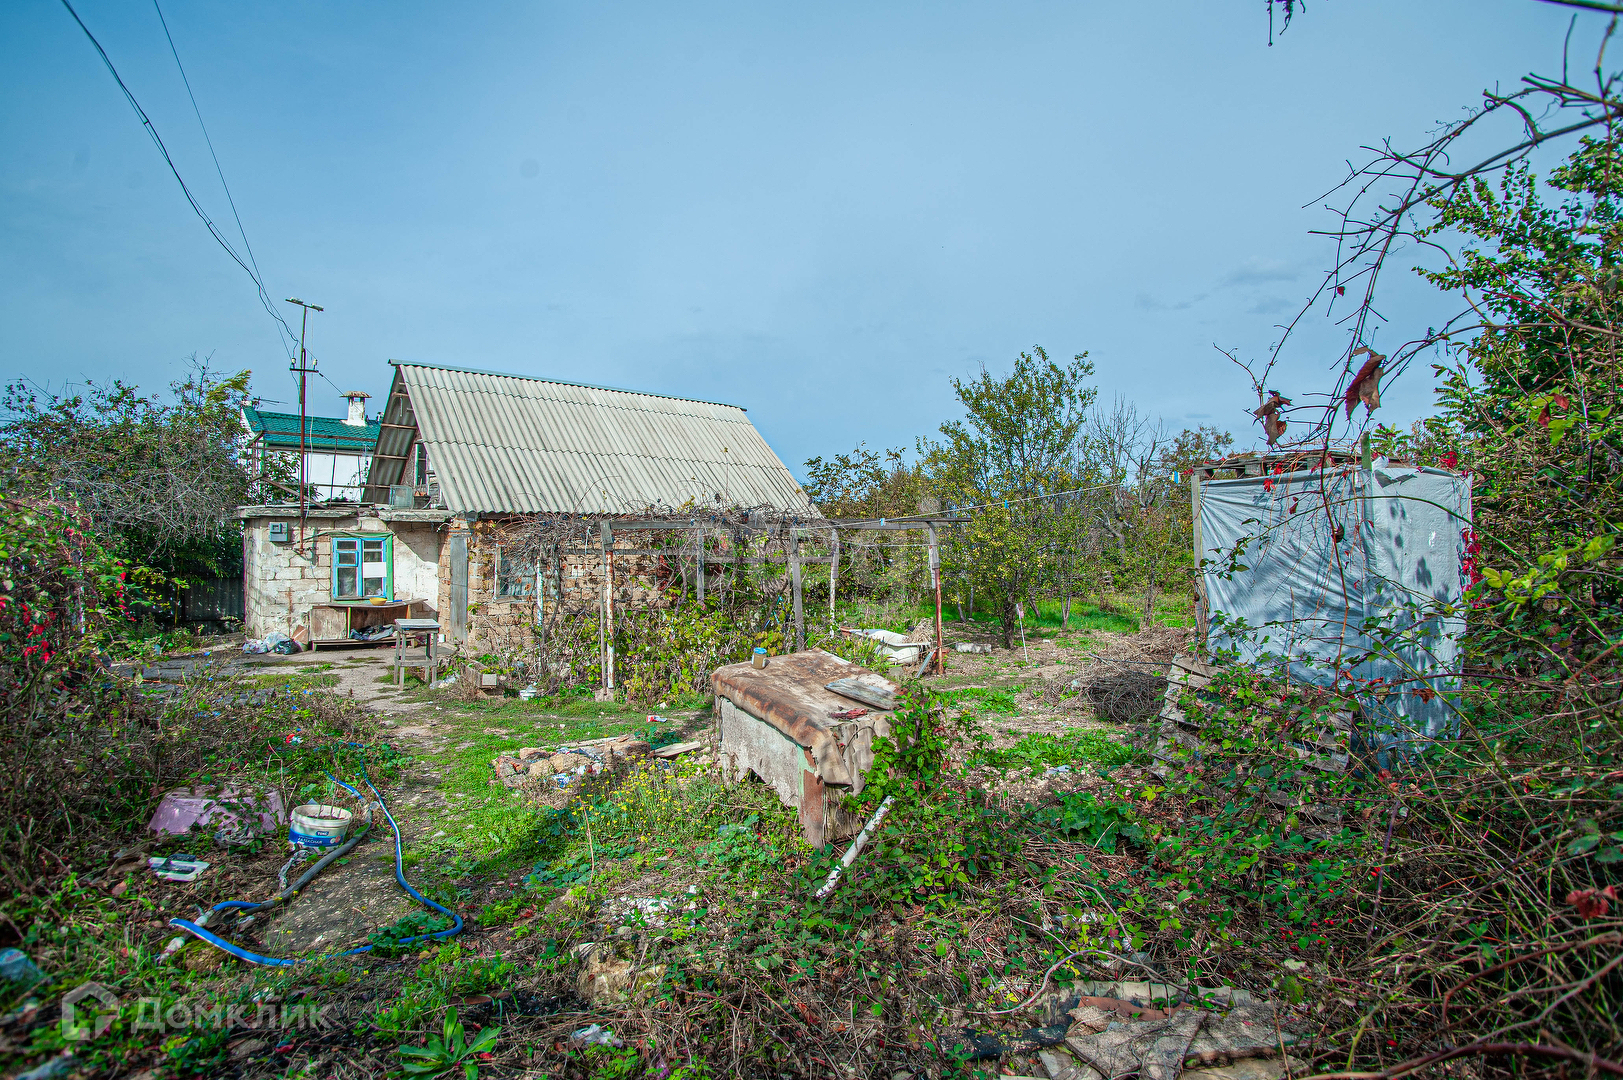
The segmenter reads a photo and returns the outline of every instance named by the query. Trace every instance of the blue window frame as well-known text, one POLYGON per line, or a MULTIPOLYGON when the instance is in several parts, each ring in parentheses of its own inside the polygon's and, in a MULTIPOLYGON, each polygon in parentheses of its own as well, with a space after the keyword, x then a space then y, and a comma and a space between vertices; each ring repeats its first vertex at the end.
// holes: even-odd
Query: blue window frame
POLYGON ((377 597, 393 600, 392 559, 392 536, 359 536, 355 537, 336 537, 332 539, 332 595, 334 600, 359 600, 377 597))

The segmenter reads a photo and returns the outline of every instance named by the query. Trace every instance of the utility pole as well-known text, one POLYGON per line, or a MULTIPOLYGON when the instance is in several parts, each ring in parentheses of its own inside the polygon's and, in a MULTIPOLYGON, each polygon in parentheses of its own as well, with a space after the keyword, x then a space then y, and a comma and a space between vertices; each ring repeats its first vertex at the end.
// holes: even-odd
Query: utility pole
POLYGON ((300 545, 301 549, 306 528, 307 502, 307 429, 306 386, 307 374, 315 369, 308 365, 305 343, 309 311, 313 310, 319 312, 324 311, 323 307, 305 302, 297 298, 288 298, 286 302, 300 306, 302 311, 299 355, 295 364, 290 365, 290 369, 299 372, 300 446, 300 478, 299 485, 300 507, 300 545))

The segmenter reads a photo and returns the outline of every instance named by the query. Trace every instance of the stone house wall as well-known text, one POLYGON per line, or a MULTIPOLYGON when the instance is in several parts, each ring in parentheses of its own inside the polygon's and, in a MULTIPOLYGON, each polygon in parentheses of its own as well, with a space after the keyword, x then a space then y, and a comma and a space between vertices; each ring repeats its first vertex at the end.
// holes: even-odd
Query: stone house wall
POLYGON ((292 635, 296 627, 307 626, 310 607, 332 603, 332 537, 387 533, 391 535, 395 600, 425 600, 429 618, 438 610, 440 549, 445 535, 443 523, 431 520, 386 520, 376 511, 365 508, 344 515, 327 511, 308 517, 301 545, 297 514, 244 514, 244 554, 245 630, 256 638, 273 631, 292 635), (287 521, 293 542, 272 542, 269 535, 271 521, 287 521))
MULTIPOLYGON (((469 597, 468 648, 473 653, 524 651, 532 642, 537 620, 536 597, 497 597, 498 549, 512 533, 512 521, 482 520, 470 524, 454 520, 449 527, 467 534, 469 597)), ((560 598, 552 594, 561 582, 561 609, 566 612, 595 612, 599 609, 603 578, 602 556, 595 552, 588 554, 563 554, 555 567, 542 567, 544 574, 552 578, 543 601, 545 612, 550 614, 560 610, 560 598)), ((619 555, 614 558, 615 606, 628 610, 665 606, 670 602, 658 588, 659 555, 619 555)), ((438 610, 450 611, 450 543, 442 544, 437 597, 438 610)), ((615 537, 615 550, 644 548, 647 533, 628 532, 615 537)), ((585 547, 583 541, 570 546, 585 547)))

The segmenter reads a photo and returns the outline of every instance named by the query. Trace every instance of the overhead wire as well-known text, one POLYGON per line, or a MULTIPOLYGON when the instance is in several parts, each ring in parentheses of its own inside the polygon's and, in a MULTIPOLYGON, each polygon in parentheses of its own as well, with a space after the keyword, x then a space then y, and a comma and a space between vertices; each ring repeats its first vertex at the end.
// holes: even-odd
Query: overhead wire
POLYGON ((190 83, 158 0, 153 0, 156 11, 189 98, 227 199, 244 245, 244 250, 253 269, 261 302, 278 322, 278 332, 286 338, 284 342, 290 349, 292 344, 291 329, 278 314, 262 283, 262 276, 228 184, 190 83))
POLYGON ((178 183, 189 204, 217 242, 250 277, 257 287, 262 304, 279 325, 279 333, 285 332, 291 337, 291 328, 273 306, 256 267, 246 262, 224 236, 200 204, 181 174, 165 144, 157 132, 155 126, 120 75, 106 51, 68 0, 60 1, 93 46, 138 117, 178 183))

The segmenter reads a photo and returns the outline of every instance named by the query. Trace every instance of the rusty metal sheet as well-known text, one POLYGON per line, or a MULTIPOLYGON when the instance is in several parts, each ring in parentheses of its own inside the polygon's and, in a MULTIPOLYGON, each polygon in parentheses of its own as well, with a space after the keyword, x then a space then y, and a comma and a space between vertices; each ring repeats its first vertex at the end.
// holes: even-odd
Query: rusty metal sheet
MULTIPOLYGON (((773 725, 751 715, 723 696, 716 701, 723 779, 729 786, 752 774, 775 791, 784 805, 795 810, 804 834, 811 845, 820 847, 825 841, 855 835, 863 823, 863 817, 840 808, 845 789, 828 786, 815 772, 811 753, 773 725)), ((860 786, 862 769, 872 762, 871 742, 877 725, 880 735, 889 731, 882 716, 876 724, 864 716, 860 722, 846 722, 840 726, 841 736, 847 740, 847 762, 860 786)))
POLYGON ((719 667, 712 677, 715 692, 753 716, 768 723, 811 753, 819 779, 828 784, 851 785, 855 779, 842 751, 840 725, 829 714, 851 708, 850 701, 826 689, 826 684, 838 678, 866 674, 865 670, 819 649, 770 658, 764 670, 747 663, 719 667))
POLYGON ((815 773, 808 769, 803 771, 799 809, 799 818, 804 834, 811 846, 821 848, 826 840, 826 808, 825 785, 815 773))

